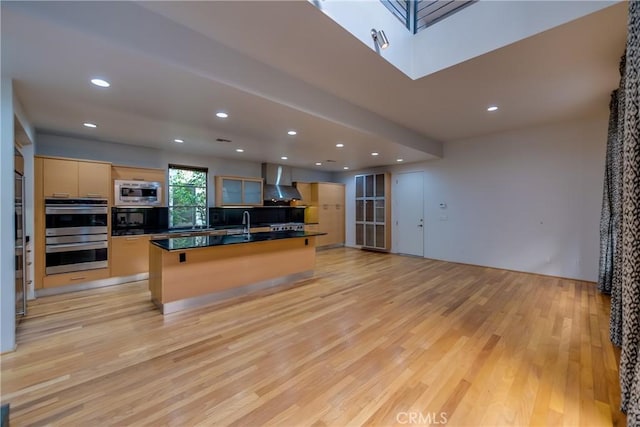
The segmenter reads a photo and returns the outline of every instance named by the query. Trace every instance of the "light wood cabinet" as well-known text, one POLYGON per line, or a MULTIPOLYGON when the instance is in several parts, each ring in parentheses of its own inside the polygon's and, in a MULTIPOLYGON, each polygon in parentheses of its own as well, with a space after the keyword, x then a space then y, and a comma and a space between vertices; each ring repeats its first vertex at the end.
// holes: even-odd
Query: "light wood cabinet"
POLYGON ((301 200, 294 200, 291 202, 291 206, 309 206, 312 200, 311 187, 311 183, 305 182, 294 182, 293 184, 301 195, 301 200))
POLYGON ((390 174, 386 173, 359 175, 355 177, 355 218, 356 244, 366 249, 372 249, 384 251, 389 251, 391 247, 391 216, 390 174))
POLYGON ((111 242, 112 247, 110 264, 112 277, 130 276, 137 274, 149 272, 149 245, 150 235, 136 235, 134 236, 116 236, 112 237, 111 242))
POLYGON ((318 224, 305 224, 304 227, 304 231, 307 232, 317 232, 319 231, 319 227, 318 224))
POLYGON ((222 176, 215 176, 215 202, 216 206, 259 206, 263 205, 263 180, 260 178, 253 178, 222 176))
POLYGON ((85 161, 69 159, 47 158, 43 158, 42 174, 44 197, 71 198, 99 198, 110 199, 111 193, 111 166, 109 163, 85 161))
POLYGON ((89 198, 110 198, 112 191, 111 181, 110 177, 111 171, 111 165, 106 163, 78 162, 78 175, 79 179, 78 184, 78 195, 82 198, 86 197, 89 198))
POLYGON ((71 285, 109 278, 109 268, 98 269, 69 273, 50 275, 44 276, 42 280, 44 288, 48 288, 71 285))
POLYGON ((301 193, 307 207, 305 210, 305 223, 313 223, 314 227, 309 227, 315 231, 322 232, 328 234, 321 236, 317 236, 316 241, 318 246, 328 246, 344 244, 345 240, 345 188, 343 184, 333 183, 296 183, 296 186, 301 193))
POLYGON ((163 169, 134 167, 114 165, 111 169, 111 172, 113 180, 140 181, 161 182, 165 187, 166 177, 166 171, 163 169))
POLYGON ((43 163, 43 171, 44 197, 52 197, 71 198, 78 197, 78 162, 74 160, 55 159, 49 158, 44 158, 43 163))
MULTIPOLYGON (((45 233, 46 229, 45 198, 98 198, 112 200, 111 171, 111 163, 39 156, 34 156, 34 162, 34 255, 34 287, 38 289, 70 285, 108 278, 110 274, 110 269, 106 268, 70 273, 47 275, 45 271, 46 257, 45 233)), ((108 229, 110 233, 110 215, 108 215, 108 229)))

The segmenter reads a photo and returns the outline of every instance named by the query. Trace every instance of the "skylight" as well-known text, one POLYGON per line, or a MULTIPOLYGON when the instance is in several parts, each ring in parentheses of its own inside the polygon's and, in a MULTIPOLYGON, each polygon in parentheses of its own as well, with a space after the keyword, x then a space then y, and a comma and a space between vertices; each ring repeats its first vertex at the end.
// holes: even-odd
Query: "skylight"
POLYGON ((380 0, 393 15, 402 22, 404 26, 414 34, 447 17, 478 0, 380 0))

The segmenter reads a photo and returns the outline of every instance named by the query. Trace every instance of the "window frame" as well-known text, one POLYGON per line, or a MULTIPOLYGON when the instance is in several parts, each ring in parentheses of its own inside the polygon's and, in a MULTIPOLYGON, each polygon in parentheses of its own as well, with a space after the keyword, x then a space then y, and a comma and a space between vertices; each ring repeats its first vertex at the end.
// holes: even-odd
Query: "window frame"
POLYGON ((205 228, 208 226, 209 188, 209 177, 208 168, 176 164, 168 164, 168 171, 167 201, 168 211, 168 223, 169 229, 200 228, 205 228), (177 187, 184 188, 203 189, 205 192, 205 201, 204 205, 194 204, 196 205, 173 205, 172 189, 177 187), (204 173, 204 187, 196 185, 172 184, 172 170, 177 170, 204 173), (191 226, 182 224, 176 225, 173 222, 173 213, 175 208, 192 208, 193 210, 191 226), (196 224, 197 218, 197 208, 204 208, 204 224, 196 224))

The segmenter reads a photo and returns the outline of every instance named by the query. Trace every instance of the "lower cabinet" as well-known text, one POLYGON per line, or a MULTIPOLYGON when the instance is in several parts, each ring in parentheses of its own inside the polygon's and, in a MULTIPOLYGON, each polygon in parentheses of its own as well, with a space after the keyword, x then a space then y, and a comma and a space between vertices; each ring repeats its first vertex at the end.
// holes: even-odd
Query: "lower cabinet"
POLYGON ((134 236, 113 236, 111 240, 111 258, 110 262, 111 270, 111 277, 129 276, 148 272, 149 266, 149 235, 136 235, 134 236))
POLYGON ((43 288, 48 288, 71 285, 103 279, 109 278, 109 268, 101 268, 103 269, 98 269, 75 272, 50 275, 43 276, 43 288))

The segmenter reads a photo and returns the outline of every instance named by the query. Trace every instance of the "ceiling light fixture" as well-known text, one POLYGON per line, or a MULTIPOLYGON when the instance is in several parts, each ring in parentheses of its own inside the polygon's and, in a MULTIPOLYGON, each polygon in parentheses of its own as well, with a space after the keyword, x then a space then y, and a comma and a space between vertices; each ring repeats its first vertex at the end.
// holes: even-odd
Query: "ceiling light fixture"
POLYGON ((219 118, 228 118, 228 113, 220 111, 221 112, 217 112, 216 115, 219 118))
POLYGON ((174 142, 179 143, 184 143, 184 140, 180 139, 174 139, 174 142))
POLYGON ((282 155, 281 160, 286 160, 289 158, 287 156, 283 156, 282 155))
POLYGON ((336 147, 339 148, 343 148, 344 146, 344 144, 340 143, 336 144, 336 147))
POLYGON ((377 152, 372 152, 371 155, 373 156, 377 156, 380 154, 377 152))
POLYGON ((343 168, 344 170, 348 170, 350 168, 348 166, 344 166, 343 168))
POLYGON ((107 88, 110 87, 110 83, 107 81, 103 79, 97 78, 93 78, 92 80, 91 78, 91 83, 95 85, 103 88, 107 88))
POLYGON ((83 123, 84 126, 90 128, 96 128, 97 126, 96 124, 88 122, 83 123))
POLYGON ((316 162, 315 164, 316 166, 320 166, 323 164, 320 162, 316 162))
POLYGON ((290 130, 286 133, 288 133, 288 135, 293 136, 297 135, 297 132, 294 130, 290 130))
POLYGON ((239 148, 235 150, 237 151, 236 152, 240 153, 244 152, 244 149, 239 148))
POLYGON ((395 161, 399 162, 403 162, 403 159, 401 158, 399 158, 395 161))
POLYGON ((494 105, 487 107, 487 111, 492 112, 497 111, 498 109, 498 107, 494 105))
POLYGON ((389 45, 390 44, 388 39, 385 34, 384 31, 380 30, 381 31, 376 31, 375 29, 371 29, 371 35, 373 39, 378 45, 381 49, 386 49, 389 45))

